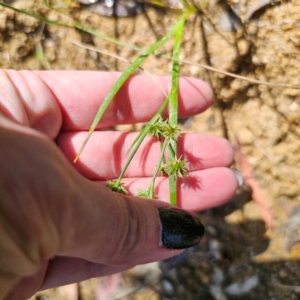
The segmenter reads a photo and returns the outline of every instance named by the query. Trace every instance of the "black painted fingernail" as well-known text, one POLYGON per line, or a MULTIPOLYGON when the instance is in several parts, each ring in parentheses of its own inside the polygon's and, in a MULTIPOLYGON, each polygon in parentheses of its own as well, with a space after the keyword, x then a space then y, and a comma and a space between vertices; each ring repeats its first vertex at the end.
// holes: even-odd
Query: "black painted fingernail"
POLYGON ((174 207, 175 208, 159 208, 158 211, 161 224, 161 242, 164 247, 172 249, 182 249, 187 248, 193 246, 199 242, 202 238, 205 232, 205 228, 198 216, 194 214, 174 207))

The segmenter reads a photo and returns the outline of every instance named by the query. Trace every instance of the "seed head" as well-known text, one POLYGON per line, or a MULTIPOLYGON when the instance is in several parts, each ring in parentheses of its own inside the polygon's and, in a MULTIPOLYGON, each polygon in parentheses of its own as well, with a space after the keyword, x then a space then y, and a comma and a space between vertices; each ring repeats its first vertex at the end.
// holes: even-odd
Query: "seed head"
POLYGON ((116 180, 110 180, 109 182, 108 180, 107 187, 110 188, 112 191, 117 192, 123 194, 128 194, 128 192, 124 186, 123 187, 123 183, 120 183, 116 180))

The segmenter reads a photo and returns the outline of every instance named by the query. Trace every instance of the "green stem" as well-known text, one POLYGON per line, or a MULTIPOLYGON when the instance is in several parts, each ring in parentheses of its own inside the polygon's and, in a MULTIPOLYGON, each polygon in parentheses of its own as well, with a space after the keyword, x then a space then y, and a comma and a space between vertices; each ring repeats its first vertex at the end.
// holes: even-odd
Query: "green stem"
POLYGON ((133 147, 136 143, 141 137, 143 134, 143 133, 149 126, 154 124, 158 119, 159 118, 166 107, 169 101, 169 98, 167 98, 162 105, 158 111, 154 116, 147 124, 144 128, 135 139, 131 145, 127 152, 128 154, 132 149, 133 147))
MULTIPOLYGON (((178 96, 179 74, 179 64, 178 60, 179 60, 180 47, 183 30, 184 28, 185 18, 181 18, 180 23, 176 32, 172 58, 174 59, 172 69, 172 86, 170 94, 169 113, 169 122, 172 127, 177 127, 178 123, 178 96)), ((171 204, 176 205, 177 203, 177 186, 176 181, 177 181, 176 177, 169 177, 170 201, 171 204)), ((169 159, 175 159, 177 147, 177 140, 171 140, 170 142, 169 159)))
POLYGON ((161 152, 160 158, 153 176, 152 179, 150 186, 150 198, 154 198, 154 190, 155 182, 156 178, 161 166, 162 162, 163 162, 166 148, 167 147, 169 143, 169 139, 165 139, 165 140, 162 147, 161 152))
POLYGON ((146 50, 135 60, 132 63, 122 74, 118 79, 105 98, 103 102, 98 110, 90 128, 88 134, 81 147, 77 155, 74 160, 74 164, 77 161, 86 144, 90 138, 92 134, 99 122, 108 106, 116 94, 125 82, 148 56, 153 53, 167 42, 178 30, 184 21, 185 20, 185 16, 180 18, 178 22, 175 25, 163 38, 153 45, 146 50))
MULTIPOLYGON (((163 145, 164 145, 161 138, 158 139, 160 146, 160 150, 162 153, 163 149, 163 145)), ((163 155, 163 161, 161 162, 166 163, 165 157, 163 155)))
POLYGON ((137 151, 143 141, 147 135, 149 131, 149 125, 151 125, 155 123, 161 115, 161 114, 166 107, 168 103, 169 98, 167 98, 159 110, 152 119, 151 119, 133 142, 127 152, 127 154, 134 148, 130 156, 122 170, 121 173, 118 178, 117 183, 120 184, 123 177, 128 167, 137 151))
POLYGON ((149 131, 145 130, 140 137, 140 138, 137 142, 130 156, 122 170, 121 174, 119 176, 117 183, 120 184, 123 176, 128 167, 137 151, 139 148, 145 137, 147 136, 148 132, 149 131))
POLYGON ((53 25, 69 28, 73 28, 74 27, 73 25, 69 25, 64 23, 56 22, 58 21, 53 21, 44 17, 27 11, 22 9, 15 8, 15 7, 3 2, 0 2, 0 5, 7 8, 19 13, 27 15, 34 18, 42 21, 48 24, 53 25))

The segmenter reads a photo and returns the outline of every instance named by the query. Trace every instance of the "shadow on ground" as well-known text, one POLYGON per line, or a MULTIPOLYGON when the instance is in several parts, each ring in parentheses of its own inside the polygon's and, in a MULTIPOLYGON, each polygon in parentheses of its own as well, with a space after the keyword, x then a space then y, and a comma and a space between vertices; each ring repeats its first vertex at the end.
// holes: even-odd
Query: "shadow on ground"
POLYGON ((248 221, 238 224, 229 224, 224 218, 235 210, 242 209, 243 205, 250 200, 251 192, 246 188, 239 192, 230 202, 220 207, 199 213, 206 225, 207 232, 202 242, 197 246, 187 250, 182 255, 161 262, 160 267, 162 272, 161 287, 161 299, 208 300, 215 300, 238 299, 242 300, 271 299, 277 300, 290 299, 299 299, 300 295, 300 260, 292 261, 276 261, 260 263, 255 261, 255 256, 265 251, 269 245, 269 240, 265 235, 266 229, 263 221, 248 221))

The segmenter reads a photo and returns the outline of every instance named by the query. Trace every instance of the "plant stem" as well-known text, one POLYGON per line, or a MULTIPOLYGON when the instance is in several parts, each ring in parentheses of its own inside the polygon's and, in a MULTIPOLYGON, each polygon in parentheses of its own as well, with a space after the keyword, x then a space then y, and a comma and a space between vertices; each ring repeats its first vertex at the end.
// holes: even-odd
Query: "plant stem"
POLYGON ((108 106, 116 94, 125 82, 148 56, 153 53, 167 42, 178 30, 184 21, 185 20, 185 16, 179 18, 179 21, 175 25, 163 38, 153 45, 146 50, 135 60, 132 63, 122 74, 118 79, 105 98, 103 102, 98 110, 90 128, 88 134, 74 160, 74 164, 77 161, 86 144, 90 138, 108 106))
POLYGON ((147 135, 148 134, 148 130, 144 130, 146 131, 140 132, 142 133, 133 150, 130 156, 122 170, 122 171, 118 178, 117 183, 120 184, 123 176, 128 167, 137 151, 139 148, 144 139, 147 135))
POLYGON ((159 118, 166 107, 169 101, 169 98, 167 98, 162 105, 158 111, 154 116, 147 124, 145 128, 144 128, 133 142, 127 152, 128 154, 132 149, 134 145, 135 145, 142 135, 144 130, 146 130, 148 126, 154 124, 158 119, 159 118))
POLYGON ((169 98, 167 98, 159 110, 154 116, 148 123, 145 127, 139 134, 135 140, 134 140, 129 149, 127 152, 127 154, 134 148, 130 156, 122 170, 117 180, 117 184, 121 184, 121 179, 122 181, 123 176, 132 160, 138 149, 143 141, 147 135, 149 131, 149 126, 153 124, 158 120, 161 115, 161 114, 168 104, 169 98))
POLYGON ((153 175, 152 180, 150 186, 150 198, 154 198, 154 190, 155 182, 156 178, 161 166, 162 162, 163 162, 166 148, 169 143, 169 139, 165 139, 165 140, 162 147, 161 151, 161 155, 158 163, 156 167, 156 169, 153 175))
POLYGON ((58 21, 53 21, 44 17, 43 16, 28 12, 28 11, 21 9, 16 8, 13 6, 3 2, 0 2, 0 5, 7 8, 19 13, 21 13, 29 16, 42 21, 48 24, 53 25, 69 28, 73 28, 74 27, 73 25, 69 25, 64 23, 56 22, 58 21))
MULTIPOLYGON (((172 58, 174 59, 172 69, 172 86, 170 94, 169 113, 169 124, 173 127, 177 127, 178 123, 178 96, 179 74, 179 57, 181 40, 185 22, 185 18, 181 18, 180 23, 178 27, 175 35, 175 39, 172 58)), ((177 181, 176 177, 169 177, 170 201, 171 204, 176 205, 177 203, 177 186, 176 181, 177 181)), ((171 140, 170 142, 169 159, 175 159, 176 157, 177 144, 177 140, 171 140)))

